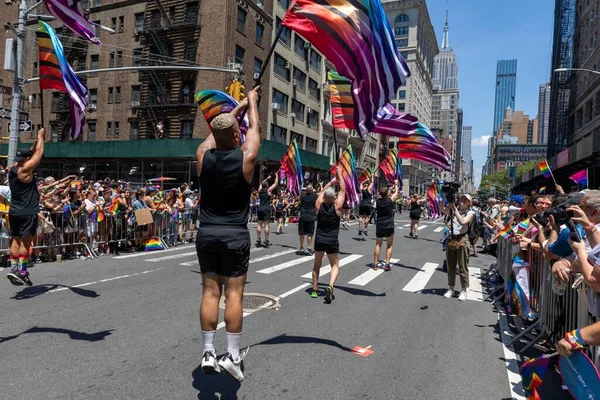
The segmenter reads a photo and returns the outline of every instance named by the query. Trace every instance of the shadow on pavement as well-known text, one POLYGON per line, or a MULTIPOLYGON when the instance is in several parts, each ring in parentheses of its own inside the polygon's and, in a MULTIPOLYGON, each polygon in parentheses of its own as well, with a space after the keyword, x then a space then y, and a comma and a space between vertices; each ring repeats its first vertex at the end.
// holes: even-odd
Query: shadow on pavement
POLYGON ((100 296, 97 292, 90 290, 75 287, 71 287, 63 285, 57 284, 43 284, 30 287, 26 287, 20 291, 15 294, 11 299, 20 300, 27 299, 35 297, 47 293, 52 290, 59 288, 67 288, 74 293, 84 297, 95 298, 100 296))
MULTIPOLYGON (((199 392, 197 396, 198 400, 233 399, 238 399, 237 393, 241 386, 240 382, 235 379, 225 371, 215 375, 206 375, 202 373, 201 364, 192 372, 193 386, 199 392)), ((243 369, 243 362, 242 364, 242 371, 243 369)))
MULTIPOLYGON (((378 297, 386 297, 386 292, 378 294, 366 290, 355 288, 347 287, 335 285, 334 290, 340 290, 346 292, 350 294, 359 296, 378 297)), ((335 295, 335 291, 334 292, 335 295)))
POLYGON ((20 336, 25 334, 36 333, 54 333, 67 334, 73 340, 93 342, 104 340, 107 336, 111 335, 114 330, 108 330, 91 333, 82 332, 71 330, 59 328, 45 327, 34 327, 15 335, 7 337, 0 337, 0 343, 15 339, 20 336))
POLYGON ((284 334, 272 338, 256 344, 249 346, 252 347, 264 345, 293 344, 321 344, 333 347, 336 347, 343 351, 351 352, 351 349, 333 340, 314 337, 302 336, 297 336, 291 335, 284 334))

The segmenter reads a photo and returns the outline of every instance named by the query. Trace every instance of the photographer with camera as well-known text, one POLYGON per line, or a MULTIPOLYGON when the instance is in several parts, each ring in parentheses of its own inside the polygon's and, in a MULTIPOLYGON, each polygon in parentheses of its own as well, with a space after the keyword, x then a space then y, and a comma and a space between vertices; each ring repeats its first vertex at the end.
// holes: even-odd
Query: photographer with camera
POLYGON ((449 289, 444 295, 445 298, 452 298, 455 294, 455 286, 457 267, 459 272, 461 287, 461 291, 458 297, 459 302, 467 300, 467 292, 469 285, 468 258, 468 239, 469 225, 475 217, 474 213, 471 209, 472 199, 470 195, 464 193, 460 198, 458 209, 454 202, 456 194, 451 190, 445 192, 448 200, 448 205, 445 209, 445 213, 450 221, 450 231, 446 248, 446 258, 448 274, 448 283, 449 289))

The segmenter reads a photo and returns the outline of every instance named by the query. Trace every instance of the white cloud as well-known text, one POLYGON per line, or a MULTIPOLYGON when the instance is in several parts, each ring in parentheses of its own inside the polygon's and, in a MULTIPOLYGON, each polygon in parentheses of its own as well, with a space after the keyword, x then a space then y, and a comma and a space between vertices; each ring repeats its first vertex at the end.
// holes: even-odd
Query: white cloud
POLYGON ((485 135, 480 137, 472 139, 472 146, 485 147, 489 146, 488 145, 488 140, 489 140, 491 136, 489 135, 485 135))

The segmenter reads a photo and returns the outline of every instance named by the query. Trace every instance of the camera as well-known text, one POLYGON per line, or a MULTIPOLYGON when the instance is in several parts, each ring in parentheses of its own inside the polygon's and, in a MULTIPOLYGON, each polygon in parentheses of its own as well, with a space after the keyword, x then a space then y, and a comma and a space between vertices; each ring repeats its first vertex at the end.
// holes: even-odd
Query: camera
POLYGON ((558 207, 554 207, 549 210, 542 213, 536 214, 534 218, 543 226, 546 226, 549 222, 548 218, 551 214, 554 218, 555 222, 559 225, 563 225, 567 223, 570 219, 574 217, 573 211, 565 209, 562 205, 558 207))
POLYGON ((458 192, 458 190, 461 186, 461 184, 456 182, 449 182, 443 184, 441 189, 442 191, 446 196, 448 203, 454 203, 456 200, 458 192))

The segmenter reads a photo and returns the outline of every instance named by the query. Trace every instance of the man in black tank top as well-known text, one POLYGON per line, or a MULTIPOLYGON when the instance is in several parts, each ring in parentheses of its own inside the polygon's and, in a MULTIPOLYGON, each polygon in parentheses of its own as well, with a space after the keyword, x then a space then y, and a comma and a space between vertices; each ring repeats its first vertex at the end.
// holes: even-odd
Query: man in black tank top
POLYGON ((339 274, 339 232, 342 212, 345 200, 345 184, 342 174, 341 168, 338 164, 336 171, 337 181, 340 186, 340 189, 336 196, 335 190, 332 186, 333 180, 326 185, 319 195, 316 202, 317 222, 317 227, 315 239, 315 260, 312 273, 312 277, 313 289, 311 293, 311 297, 318 298, 318 280, 324 254, 326 253, 331 267, 331 271, 329 283, 324 300, 329 304, 335 297, 333 294, 333 287, 339 274))
POLYGON ((376 226, 376 243, 374 251, 374 258, 373 269, 377 270, 382 266, 386 272, 391 270, 390 260, 392 256, 393 249, 394 227, 394 220, 395 204, 400 192, 398 179, 392 188, 393 194, 390 196, 388 187, 382 187, 380 191, 380 196, 377 200, 377 214, 378 216, 376 226), (386 239, 387 248, 386 249, 386 260, 384 264, 379 263, 379 258, 383 240, 386 239))
POLYGON ((358 232, 359 236, 363 234, 366 236, 368 233, 368 227, 369 221, 371 217, 372 211, 372 206, 371 202, 372 198, 372 193, 374 180, 366 180, 361 185, 361 202, 359 208, 359 223, 358 232))
POLYGON ((248 93, 248 97, 230 113, 218 115, 210 123, 211 133, 199 147, 196 154, 202 201, 199 220, 200 224, 196 238, 197 254, 202 275, 203 293, 200 308, 200 320, 204 344, 204 349, 201 366, 204 373, 210 374, 219 373, 222 367, 241 383, 244 377, 241 367, 241 363, 246 354, 240 354, 243 308, 243 294, 249 262, 251 242, 247 227, 252 180, 260 146, 259 124, 257 107, 258 87, 248 93), (222 287, 223 285, 226 300, 225 317, 228 353, 217 363, 213 340, 217 328, 222 287), (246 108, 248 109, 249 125, 245 142, 239 149, 240 131, 236 118, 246 108))
POLYGON ((11 234, 10 257, 11 270, 7 277, 14 286, 25 285, 32 286, 27 267, 30 252, 37 229, 40 197, 34 175, 34 170, 42 160, 44 151, 45 129, 41 128, 38 133, 36 141, 32 148, 18 151, 15 158, 15 163, 11 168, 8 176, 11 193, 11 205, 9 211, 9 226, 11 234))
POLYGON ((272 203, 271 199, 278 185, 279 171, 276 171, 273 185, 268 186, 268 181, 270 177, 268 177, 260 184, 258 192, 259 196, 259 205, 257 213, 257 237, 256 246, 262 246, 261 237, 261 227, 264 227, 265 239, 264 246, 270 246, 269 237, 269 226, 271 217, 272 203))
POLYGON ((300 196, 300 217, 298 223, 298 232, 300 244, 299 252, 304 254, 304 238, 307 237, 307 252, 311 255, 315 253, 312 249, 312 241, 315 230, 316 214, 316 203, 318 196, 313 187, 310 183, 306 188, 306 191, 300 196))

